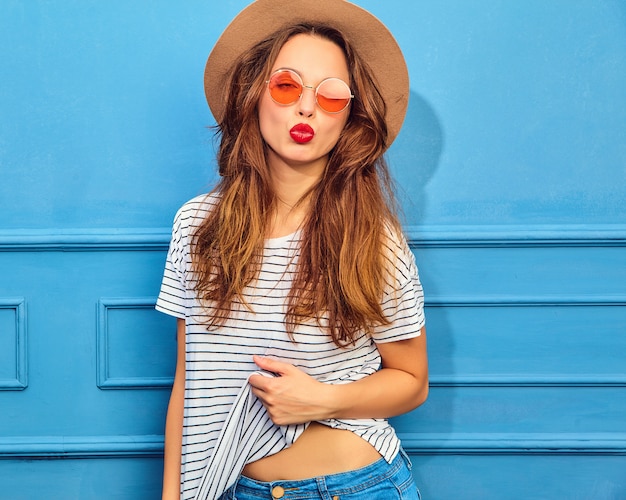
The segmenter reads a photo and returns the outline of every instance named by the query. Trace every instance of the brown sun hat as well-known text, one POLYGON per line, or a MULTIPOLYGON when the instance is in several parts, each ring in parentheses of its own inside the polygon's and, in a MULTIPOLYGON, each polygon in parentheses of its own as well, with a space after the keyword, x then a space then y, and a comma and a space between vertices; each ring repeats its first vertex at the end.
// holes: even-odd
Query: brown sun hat
POLYGON ((381 21, 367 11, 345 0, 256 0, 238 14, 227 27, 216 43, 207 60, 204 77, 205 93, 211 112, 218 122, 223 117, 225 102, 225 82, 232 64, 240 55, 279 29, 303 22, 313 22, 327 25, 341 31, 372 70, 374 77, 387 105, 386 119, 389 133, 388 144, 392 143, 399 132, 406 113, 409 93, 409 81, 407 67, 402 53, 394 37, 381 21))

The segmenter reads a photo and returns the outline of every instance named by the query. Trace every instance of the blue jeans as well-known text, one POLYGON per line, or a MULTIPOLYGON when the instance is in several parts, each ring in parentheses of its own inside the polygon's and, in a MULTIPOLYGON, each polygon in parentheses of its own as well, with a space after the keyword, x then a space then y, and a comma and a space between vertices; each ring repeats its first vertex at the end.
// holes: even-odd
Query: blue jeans
POLYGON ((391 464, 383 458, 365 467, 352 471, 297 481, 285 481, 261 482, 241 476, 235 485, 230 488, 221 496, 219 500, 271 500, 279 498, 283 500, 307 500, 419 500, 421 496, 412 477, 410 460, 404 451, 401 450, 391 464))

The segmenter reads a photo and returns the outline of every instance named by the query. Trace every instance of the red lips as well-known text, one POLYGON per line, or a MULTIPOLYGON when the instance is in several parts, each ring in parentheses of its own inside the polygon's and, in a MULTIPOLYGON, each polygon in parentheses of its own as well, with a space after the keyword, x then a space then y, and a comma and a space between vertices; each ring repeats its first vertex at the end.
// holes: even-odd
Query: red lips
POLYGON ((298 143, 302 144, 307 143, 313 139, 315 133, 311 126, 301 123, 294 126, 290 131, 290 135, 293 140, 298 143))

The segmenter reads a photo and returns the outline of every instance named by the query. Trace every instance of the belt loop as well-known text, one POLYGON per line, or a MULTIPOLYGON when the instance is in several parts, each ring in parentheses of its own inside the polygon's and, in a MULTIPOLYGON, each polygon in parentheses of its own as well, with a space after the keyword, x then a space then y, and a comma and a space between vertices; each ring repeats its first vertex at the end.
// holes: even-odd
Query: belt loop
POLYGON ((410 458, 403 448, 401 446, 399 451, 401 455, 404 459, 407 466, 409 470, 412 470, 412 463, 410 458))
POLYGON ((331 497, 326 485, 325 478, 326 477, 322 476, 316 478, 317 488, 318 486, 318 491, 322 500, 333 500, 333 497, 331 497))

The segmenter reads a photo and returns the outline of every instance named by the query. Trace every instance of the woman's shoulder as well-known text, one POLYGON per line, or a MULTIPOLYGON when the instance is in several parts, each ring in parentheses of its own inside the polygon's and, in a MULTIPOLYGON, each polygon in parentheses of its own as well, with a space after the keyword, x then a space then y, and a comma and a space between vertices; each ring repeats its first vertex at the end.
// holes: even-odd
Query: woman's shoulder
POLYGON ((408 241, 401 227, 395 227, 390 224, 386 224, 383 239, 383 253, 385 257, 389 272, 393 275, 400 276, 405 280, 417 273, 415 258, 408 241))
POLYGON ((200 221, 204 219, 217 203, 218 195, 214 193, 206 193, 194 197, 183 204, 178 210, 175 217, 175 222, 182 223, 184 222, 191 223, 200 221))
POLYGON ((199 227, 216 204, 218 196, 213 193, 207 193, 195 197, 187 201, 178 209, 174 218, 172 231, 174 236, 178 241, 194 232, 199 227))
POLYGON ((186 212, 209 211, 218 203, 219 195, 213 192, 196 195, 195 197, 187 201, 180 207, 179 212, 186 212))
POLYGON ((385 221, 383 228, 383 247, 388 254, 397 255, 405 255, 409 249, 408 241, 401 226, 395 225, 388 221, 385 221))

